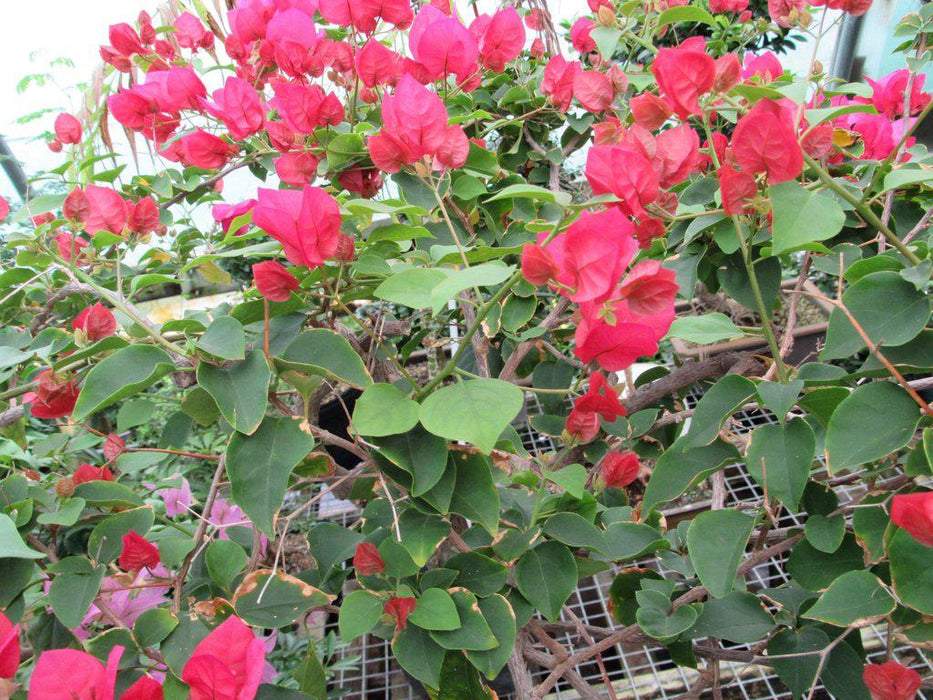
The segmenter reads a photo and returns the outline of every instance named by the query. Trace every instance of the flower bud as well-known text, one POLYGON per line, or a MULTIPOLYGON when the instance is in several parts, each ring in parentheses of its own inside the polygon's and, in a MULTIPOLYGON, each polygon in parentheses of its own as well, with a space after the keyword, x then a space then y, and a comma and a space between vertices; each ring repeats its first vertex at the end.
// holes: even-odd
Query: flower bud
POLYGON ((609 27, 614 25, 616 20, 615 14, 612 8, 604 5, 599 7, 598 11, 596 12, 597 24, 604 27, 609 27))
POLYGON ((70 498, 75 493, 75 484, 71 477, 63 477, 56 482, 54 489, 57 496, 64 499, 70 498))
POLYGON ((713 89, 717 92, 725 93, 731 90, 740 81, 742 68, 738 58, 735 54, 729 53, 722 56, 715 61, 715 67, 716 69, 713 89))

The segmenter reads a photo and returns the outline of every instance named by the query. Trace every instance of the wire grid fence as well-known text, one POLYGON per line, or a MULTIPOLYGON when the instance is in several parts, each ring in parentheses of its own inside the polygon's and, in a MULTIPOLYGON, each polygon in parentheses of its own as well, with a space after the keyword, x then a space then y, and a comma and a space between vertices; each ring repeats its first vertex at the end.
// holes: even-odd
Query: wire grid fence
MULTIPOLYGON (((697 683, 701 676, 698 670, 676 666, 666 649, 638 644, 612 646, 600 655, 607 675, 619 700, 670 700, 681 696, 697 683)), ((342 652, 343 657, 360 657, 355 665, 341 669, 331 683, 332 690, 347 700, 421 700, 428 697, 417 682, 409 679, 394 660, 388 642, 367 634, 342 652)), ((720 664, 720 686, 724 700, 792 700, 792 696, 769 667, 723 660, 720 664)), ((619 626, 612 615, 608 591, 614 577, 611 571, 581 580, 566 606, 585 625, 611 629, 619 626)), ((513 424, 526 450, 533 453, 552 451, 557 447, 552 438, 535 430, 530 420, 543 410, 534 393, 527 392, 525 408, 513 424)), ((763 492, 741 463, 725 469, 726 504, 757 501, 763 497, 763 492)), ((780 555, 761 564, 748 574, 749 590, 778 587, 789 581, 784 564, 786 555, 780 555)), ((354 504, 324 496, 314 516, 348 524, 358 517, 360 511, 354 504)), ((740 436, 764 425, 777 423, 775 416, 766 410, 740 410, 732 417, 731 430, 740 436)), ((862 640, 869 662, 883 662, 886 651, 886 628, 874 625, 862 630, 862 640)), ((893 659, 926 675, 933 671, 930 661, 914 647, 894 646, 893 659)), ((576 672, 603 697, 610 697, 605 688, 605 678, 594 658, 574 668, 576 672)), ((562 678, 548 696, 554 700, 573 700, 580 695, 562 678)), ((502 700, 523 700, 509 693, 510 680, 506 674, 501 675, 494 688, 502 700)), ((677 576, 654 557, 627 564, 652 568, 666 576, 677 576)), ((553 637, 572 653, 581 648, 579 639, 570 634, 554 633, 553 637)), ((802 526, 806 516, 784 513, 778 527, 802 526)), ((694 387, 683 400, 688 409, 694 407, 702 395, 703 387, 694 387)), ((838 489, 842 501, 853 498, 860 488, 856 485, 838 489)), ((544 679, 550 670, 532 668, 532 677, 536 683, 544 679)), ((819 685, 813 698, 824 700, 833 697, 819 685)), ((924 700, 933 700, 929 691, 922 691, 916 696, 924 700)), ((726 649, 745 649, 749 646, 723 643, 726 649)), ((336 618, 327 622, 327 629, 336 629, 336 618)), ((712 697, 712 691, 707 688, 699 697, 712 697)))

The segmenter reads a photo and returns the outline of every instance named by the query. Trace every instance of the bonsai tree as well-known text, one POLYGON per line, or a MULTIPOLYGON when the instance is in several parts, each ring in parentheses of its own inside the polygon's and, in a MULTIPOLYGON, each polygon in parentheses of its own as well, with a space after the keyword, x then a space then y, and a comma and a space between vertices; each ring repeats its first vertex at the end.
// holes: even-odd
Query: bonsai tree
POLYGON ((241 0, 224 15, 199 3, 111 26, 103 76, 90 87, 78 116, 59 114, 50 144, 62 166, 33 180, 34 194, 12 213, 4 202, 0 403, 0 696, 32 698, 325 698, 344 645, 367 634, 390 641, 396 662, 434 698, 489 697, 508 686, 516 698, 544 698, 562 681, 586 698, 615 696, 600 653, 623 643, 665 648, 677 664, 704 670, 692 692, 722 692, 721 662, 770 665, 795 697, 813 697, 819 684, 837 698, 913 698, 924 679, 892 657, 893 642, 929 649, 933 608, 933 523, 929 219, 930 157, 912 136, 933 105, 924 88, 931 11, 908 16, 897 26, 908 68, 858 84, 842 84, 814 63, 805 74, 788 74, 775 54, 737 51, 793 29, 818 43, 835 22, 827 9, 862 14, 867 2, 768 2, 769 18, 752 18, 745 0, 619 4, 597 0, 563 37, 541 1, 484 15, 439 1, 241 0), (138 303, 150 287, 184 283, 194 271, 214 282, 249 279, 240 290, 166 319, 138 303), (565 607, 579 578, 609 576, 613 625, 588 627, 565 607), (790 360, 802 303, 832 308, 818 354, 790 360), (669 339, 705 345, 749 338, 744 350, 671 363, 669 339), (889 641, 884 663, 867 663, 860 630, 881 623, 889 641), (744 311, 677 312, 701 287, 744 311), (677 523, 668 507, 702 489, 709 508, 677 523), (752 574, 766 561, 780 568, 788 583, 763 589, 752 574), (746 473, 756 493, 727 499, 726 473, 746 473), (594 659, 603 669, 602 688, 584 681, 577 667, 594 659), (751 431, 735 417, 741 410, 770 419, 751 431), (336 498, 359 517, 330 518, 336 498))

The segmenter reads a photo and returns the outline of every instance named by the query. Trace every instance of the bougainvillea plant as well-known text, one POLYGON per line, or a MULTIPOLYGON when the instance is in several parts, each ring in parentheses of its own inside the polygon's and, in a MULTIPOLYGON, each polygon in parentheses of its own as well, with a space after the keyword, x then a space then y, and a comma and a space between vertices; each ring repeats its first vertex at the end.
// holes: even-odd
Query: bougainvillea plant
POLYGON ((560 681, 585 698, 616 697, 626 683, 590 685, 577 670, 617 644, 664 647, 676 664, 701 670, 690 693, 720 696, 725 661, 771 667, 795 697, 907 699, 929 681, 891 656, 895 642, 922 657, 933 642, 933 410, 928 403, 933 353, 930 299, 931 158, 913 134, 933 105, 923 86, 933 14, 929 5, 896 26, 908 68, 854 84, 832 78, 817 62, 795 75, 772 53, 727 53, 783 26, 819 41, 844 15, 865 13, 871 0, 769 1, 770 20, 751 18, 745 0, 590 1, 563 37, 541 1, 494 10, 393 0, 238 0, 226 14, 183 2, 110 28, 102 72, 77 116, 59 115, 50 144, 63 164, 33 181, 33 197, 4 216, 0 308, 0 696, 40 700, 325 698, 341 692, 330 681, 364 634, 385 639, 410 680, 435 698, 484 698, 505 687, 519 699, 547 697, 560 681), (195 274, 233 290, 166 320, 142 304, 154 289, 190 283, 195 274), (580 578, 610 580, 612 625, 587 626, 565 606, 580 578), (811 310, 826 309, 825 333, 812 349, 797 353, 811 310), (868 663, 862 630, 883 627, 890 642, 868 663), (752 496, 729 492, 725 474, 746 473, 752 496), (738 426, 739 411, 770 418, 751 430, 738 426), (759 568, 778 566, 783 584, 762 584, 759 568), (328 519, 336 506, 355 508, 356 518, 328 519), (706 503, 677 521, 690 499, 706 503))

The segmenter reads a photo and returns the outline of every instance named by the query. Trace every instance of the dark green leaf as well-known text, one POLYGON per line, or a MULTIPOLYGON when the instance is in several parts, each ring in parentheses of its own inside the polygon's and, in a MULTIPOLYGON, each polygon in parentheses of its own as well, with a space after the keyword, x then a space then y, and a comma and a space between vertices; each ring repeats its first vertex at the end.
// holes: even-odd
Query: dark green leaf
POLYGON ((461 620, 455 602, 448 592, 439 588, 429 588, 418 598, 416 608, 409 616, 409 622, 429 631, 452 631, 461 628, 461 620))
POLYGON ((702 610, 691 631, 691 635, 696 638, 707 637, 723 639, 736 644, 749 644, 765 638, 776 626, 774 619, 759 599, 753 594, 743 591, 734 591, 720 599, 711 599, 705 603, 702 610))
POLYGON ((501 595, 497 594, 490 597, 479 600, 480 610, 498 642, 498 646, 488 651, 467 651, 466 655, 470 662, 489 680, 495 679, 505 666, 513 651, 517 629, 515 614, 507 599, 501 595))
POLYGON ((250 434, 258 428, 264 416, 268 399, 267 395, 271 374, 267 361, 261 350, 252 350, 244 361, 231 363, 228 367, 218 367, 205 362, 199 363, 197 371, 198 383, 212 396, 224 417, 231 426, 239 432, 250 434))
POLYGON ((400 631, 395 637, 391 645, 394 656, 404 670, 429 687, 436 688, 440 685, 440 675, 445 653, 443 648, 438 645, 431 637, 430 633, 410 624, 406 629, 400 631))
POLYGON ((918 407, 904 389, 890 382, 876 381, 858 387, 840 403, 830 418, 825 444, 829 473, 836 474, 843 470, 856 468, 866 463, 885 457, 906 445, 915 432, 920 416, 918 407))
POLYGON ((241 323, 231 316, 221 316, 215 320, 211 324, 200 338, 197 344, 202 351, 219 358, 230 360, 241 360, 245 358, 245 349, 246 343, 244 330, 241 323))
POLYGON ((788 658, 775 658, 772 663, 779 677, 790 690, 794 697, 799 697, 807 692, 815 682, 820 663, 818 653, 828 646, 830 640, 826 633, 814 626, 806 626, 797 631, 786 629, 781 631, 770 640, 767 649, 769 656, 780 656, 788 658))
POLYGON ((152 345, 131 345, 113 353, 92 367, 84 382, 72 415, 73 420, 78 422, 82 421, 95 412, 120 400, 137 394, 173 370, 174 366, 171 358, 166 352, 152 345))
POLYGON ((796 511, 808 480, 816 446, 816 439, 812 429, 806 421, 800 418, 795 418, 783 424, 761 426, 752 432, 746 456, 747 470, 765 490, 769 497, 777 499, 791 511, 796 511))
POLYGON ((483 651, 497 647, 498 642, 480 611, 476 597, 472 593, 462 590, 454 590, 451 595, 461 623, 459 629, 447 631, 432 631, 431 636, 442 648, 450 650, 483 651))
POLYGON ((226 467, 231 483, 233 498, 251 520, 264 532, 271 537, 275 535, 275 516, 281 506, 292 470, 313 449, 314 443, 312 436, 301 428, 299 420, 288 417, 277 418, 266 416, 252 435, 236 433, 232 436, 226 452, 226 467))
POLYGON ((355 590, 345 596, 340 606, 338 626, 341 637, 346 644, 371 631, 378 623, 383 613, 385 604, 383 600, 368 591, 362 590, 355 590))
POLYGON ((561 609, 575 588, 577 581, 577 571, 573 555, 567 547, 559 543, 551 541, 542 543, 524 554, 515 567, 515 578, 518 589, 525 598, 541 611, 548 620, 555 621, 559 618, 561 609))
POLYGON ((247 578, 236 592, 235 599, 235 608, 238 616, 248 623, 259 627, 280 628, 291 624, 313 607, 328 604, 332 597, 294 577, 281 573, 273 575, 265 573, 256 573, 247 578))
POLYGON ((372 384, 372 380, 362 360, 347 340, 340 334, 327 329, 312 329, 302 333, 287 349, 278 362, 285 366, 307 374, 318 375, 345 383, 351 386, 362 389, 372 384))
POLYGON ((887 551, 890 562, 892 583, 898 597, 902 603, 926 615, 933 615, 933 566, 930 565, 933 548, 925 546, 913 538, 906 530, 898 529, 889 540, 887 551))
POLYGON ((398 523, 401 534, 401 544, 409 553, 414 561, 419 567, 424 566, 434 553, 438 546, 450 533, 450 525, 440 516, 422 513, 410 507, 402 513, 398 523))
POLYGON ((851 571, 837 578, 806 613, 804 617, 817 620, 840 627, 847 627, 853 625, 860 627, 883 618, 894 610, 895 602, 876 577, 867 571, 851 571))
POLYGON ((675 441, 661 456, 656 463, 643 497, 643 513, 647 513, 651 508, 675 498, 692 486, 727 464, 741 459, 738 451, 734 446, 718 438, 712 444, 699 447, 690 447, 689 436, 684 436, 675 441))
MULTIPOLYGON (((905 344, 921 332, 930 319, 930 303, 925 294, 894 271, 880 271, 865 276, 847 289, 842 298, 842 302, 872 341, 878 346, 897 346, 905 344)), ((842 309, 834 308, 830 316, 825 347, 821 355, 822 359, 838 359, 850 357, 867 346, 842 309)))
POLYGON ((479 597, 489 596, 501 590, 505 584, 508 577, 508 568, 491 558, 474 551, 458 553, 445 562, 445 567, 458 571, 455 581, 457 585, 465 587, 479 597))
POLYGON ((492 466, 488 458, 482 455, 455 451, 451 453, 451 460, 456 466, 456 483, 450 503, 450 511, 463 516, 480 524, 491 534, 496 534, 498 527, 500 500, 498 491, 493 481, 492 466))
POLYGON ((687 532, 687 542, 691 560, 700 580, 714 598, 724 598, 733 588, 738 567, 755 523, 754 518, 734 510, 717 510, 700 513, 692 522, 687 532))

